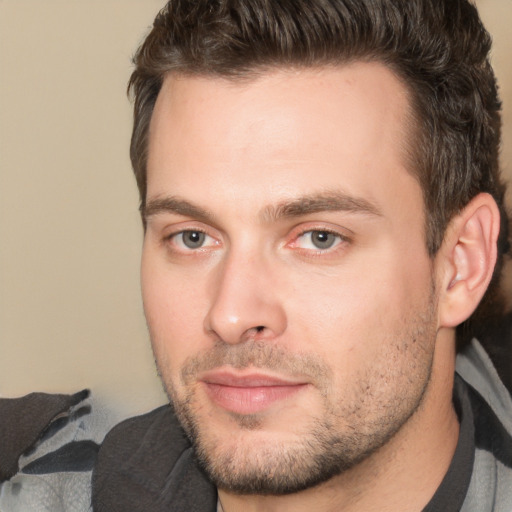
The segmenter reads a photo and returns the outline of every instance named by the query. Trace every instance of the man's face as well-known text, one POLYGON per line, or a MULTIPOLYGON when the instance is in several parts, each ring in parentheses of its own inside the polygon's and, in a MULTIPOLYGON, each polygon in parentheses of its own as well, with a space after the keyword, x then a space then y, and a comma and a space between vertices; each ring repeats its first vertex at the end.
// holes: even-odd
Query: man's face
POLYGON ((142 260, 142 278, 144 306, 159 371, 179 417, 217 486, 243 493, 281 493, 297 491, 320 482, 360 462, 390 440, 420 407, 429 382, 437 325, 432 263, 426 252, 422 194, 417 182, 406 169, 409 122, 407 91, 391 72, 379 64, 357 63, 343 67, 294 71, 277 71, 246 81, 176 76, 168 76, 158 98, 151 123, 148 165, 147 223, 142 260))

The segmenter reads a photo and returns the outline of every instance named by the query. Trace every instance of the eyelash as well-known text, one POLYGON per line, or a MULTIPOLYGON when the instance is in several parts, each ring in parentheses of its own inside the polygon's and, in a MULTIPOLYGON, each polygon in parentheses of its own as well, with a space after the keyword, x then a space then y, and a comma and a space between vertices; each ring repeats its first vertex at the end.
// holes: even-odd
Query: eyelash
MULTIPOLYGON (((189 229, 182 229, 171 233, 165 236, 163 240, 164 244, 172 243, 173 239, 177 239, 180 235, 182 236, 187 233, 197 233, 202 234, 213 239, 215 238, 208 234, 206 230, 202 229, 194 228, 189 229)), ((202 246, 197 248, 190 248, 186 249, 182 248, 180 250, 191 253, 200 251, 201 249, 205 250, 202 246)))
MULTIPOLYGON (((292 234, 292 241, 283 245, 286 247, 292 247, 304 255, 311 257, 320 257, 335 253, 342 249, 348 244, 352 242, 351 238, 343 234, 338 231, 323 227, 308 227, 307 229, 303 229, 296 234, 292 234), (324 233, 332 235, 338 239, 334 246, 325 248, 304 248, 298 247, 298 241, 302 239, 305 235, 314 233, 324 233)), ((188 229, 183 229, 170 233, 163 238, 163 243, 168 246, 174 240, 187 233, 200 233, 216 241, 216 238, 208 234, 207 230, 199 228, 192 228, 188 229)), ((174 252, 186 253, 190 255, 200 253, 205 251, 209 248, 219 243, 219 241, 206 247, 202 246, 195 248, 176 247, 175 243, 174 252)))
POLYGON ((337 237, 338 241, 334 246, 323 249, 322 248, 312 249, 306 249, 297 247, 297 250, 306 254, 311 257, 320 257, 335 253, 340 250, 342 250, 344 246, 352 241, 351 238, 343 234, 338 231, 323 227, 309 227, 309 228, 301 230, 294 238, 292 243, 288 245, 296 246, 298 240, 299 240, 309 233, 325 233, 337 237))

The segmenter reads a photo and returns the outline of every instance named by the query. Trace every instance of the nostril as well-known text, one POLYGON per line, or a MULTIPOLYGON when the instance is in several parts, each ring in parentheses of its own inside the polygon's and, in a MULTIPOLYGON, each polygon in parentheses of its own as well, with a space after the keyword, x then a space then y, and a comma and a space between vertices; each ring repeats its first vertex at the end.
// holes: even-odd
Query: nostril
POLYGON ((260 333, 261 332, 266 328, 263 326, 258 326, 256 327, 255 328, 256 332, 260 333))

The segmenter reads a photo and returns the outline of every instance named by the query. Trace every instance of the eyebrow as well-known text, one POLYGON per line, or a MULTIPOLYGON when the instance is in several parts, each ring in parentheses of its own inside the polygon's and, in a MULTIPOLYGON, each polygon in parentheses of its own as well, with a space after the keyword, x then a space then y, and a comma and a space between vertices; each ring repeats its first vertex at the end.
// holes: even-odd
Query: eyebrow
MULTIPOLYGON (((264 207, 260 216, 267 222, 277 221, 281 219, 305 216, 311 214, 329 211, 340 211, 375 216, 382 216, 381 212, 375 204, 363 198, 352 196, 348 194, 336 191, 337 192, 318 193, 299 197, 295 199, 283 201, 277 204, 264 207)), ((164 213, 170 213, 193 218, 206 223, 211 223, 215 216, 211 211, 202 208, 186 200, 176 197, 171 196, 152 199, 141 207, 142 218, 146 221, 149 217, 164 213)))
POLYGON ((299 217, 320 212, 333 211, 340 211, 375 216, 382 216, 380 209, 373 203, 363 198, 355 197, 345 193, 336 191, 336 192, 319 193, 305 196, 295 199, 266 207, 263 211, 263 215, 265 219, 271 221, 291 217, 299 217))
POLYGON ((157 198, 151 200, 141 207, 142 218, 146 221, 150 217, 164 213, 171 213, 193 218, 207 223, 211 221, 214 217, 213 213, 193 204, 186 200, 170 196, 171 197, 157 198))

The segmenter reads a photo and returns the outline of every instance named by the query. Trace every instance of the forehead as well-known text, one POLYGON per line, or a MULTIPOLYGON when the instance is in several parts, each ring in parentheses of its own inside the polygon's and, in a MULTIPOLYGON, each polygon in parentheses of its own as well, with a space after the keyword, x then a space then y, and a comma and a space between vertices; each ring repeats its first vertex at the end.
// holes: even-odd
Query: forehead
MULTIPOLYGON (((211 191, 216 190, 225 199, 265 197, 271 202, 306 192, 338 189, 371 200, 381 185, 410 181, 411 175, 407 171, 407 142, 410 129, 410 105, 407 89, 388 68, 380 64, 358 62, 343 66, 316 69, 274 70, 249 79, 236 81, 220 78, 167 75, 156 103, 150 127, 148 162, 148 199, 170 194, 211 201, 211 191)), ((387 187, 389 194, 396 193, 387 187)))

